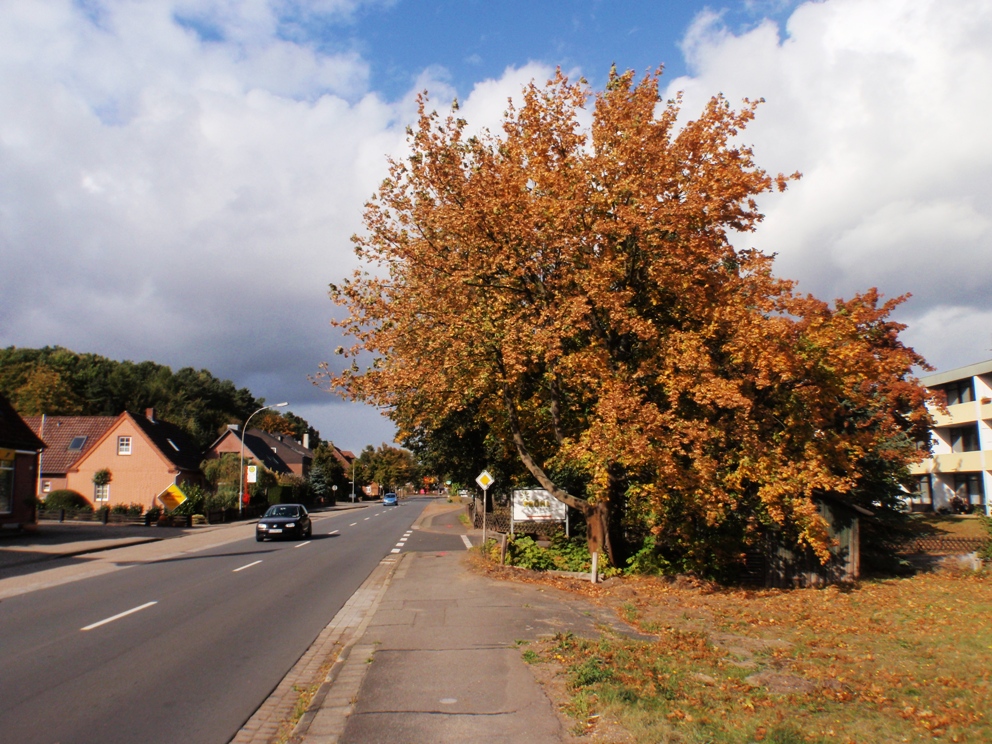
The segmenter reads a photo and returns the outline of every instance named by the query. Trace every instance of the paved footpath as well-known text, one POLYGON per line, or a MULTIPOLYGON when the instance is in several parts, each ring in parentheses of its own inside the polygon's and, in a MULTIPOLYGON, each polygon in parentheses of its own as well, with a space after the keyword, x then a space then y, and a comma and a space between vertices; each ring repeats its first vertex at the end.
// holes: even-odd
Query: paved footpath
MULTIPOLYGON (((293 744, 368 744, 372 742, 436 743, 457 742, 559 742, 568 738, 553 706, 523 660, 520 644, 566 630, 594 638, 603 625, 630 632, 611 612, 595 607, 581 598, 547 587, 496 581, 468 570, 464 563, 466 553, 407 553, 385 558, 270 698, 234 739, 235 744, 267 744, 279 735, 293 744), (291 735, 286 724, 299 700, 298 690, 311 683, 314 669, 327 669, 317 692, 291 735)), ((418 523, 419 528, 452 534, 451 510, 461 508, 432 503, 418 523)))

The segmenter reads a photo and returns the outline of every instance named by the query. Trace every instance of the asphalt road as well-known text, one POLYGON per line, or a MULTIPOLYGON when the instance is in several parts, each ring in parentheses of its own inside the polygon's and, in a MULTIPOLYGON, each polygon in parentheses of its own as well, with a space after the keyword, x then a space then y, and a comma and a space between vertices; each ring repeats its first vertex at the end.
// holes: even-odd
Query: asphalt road
POLYGON ((311 540, 255 543, 254 536, 198 552, 150 563, 136 562, 122 570, 3 599, 0 610, 0 740, 21 743, 93 744, 177 742, 224 743, 230 740, 384 556, 397 549, 459 549, 460 540, 453 535, 423 535, 409 529, 428 501, 413 499, 394 507, 371 506, 365 509, 317 515, 311 540))

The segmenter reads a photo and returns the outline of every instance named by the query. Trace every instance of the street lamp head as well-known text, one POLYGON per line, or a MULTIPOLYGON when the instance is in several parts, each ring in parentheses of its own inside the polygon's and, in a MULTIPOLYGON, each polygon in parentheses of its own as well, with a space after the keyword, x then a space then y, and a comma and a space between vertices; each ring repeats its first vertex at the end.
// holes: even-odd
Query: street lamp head
POLYGON ((275 404, 271 407, 284 407, 288 405, 288 402, 283 402, 275 404))

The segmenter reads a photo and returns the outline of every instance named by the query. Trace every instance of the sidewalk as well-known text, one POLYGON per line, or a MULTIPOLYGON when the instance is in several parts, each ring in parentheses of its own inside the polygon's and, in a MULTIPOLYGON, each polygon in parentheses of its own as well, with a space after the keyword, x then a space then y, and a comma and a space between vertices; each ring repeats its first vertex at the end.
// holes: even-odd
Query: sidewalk
MULTIPOLYGON (((578 597, 548 587, 497 581, 472 572, 464 565, 465 553, 406 553, 385 559, 330 626, 316 645, 332 652, 330 670, 289 740, 295 744, 366 744, 370 742, 559 742, 570 739, 555 709, 522 658, 521 644, 564 631, 595 638, 603 625, 630 632, 613 614, 578 597)), ((265 741, 274 727, 263 733, 256 725, 254 732, 242 731, 235 743, 265 741)), ((450 533, 452 520, 436 514, 446 523, 437 525, 450 533)))

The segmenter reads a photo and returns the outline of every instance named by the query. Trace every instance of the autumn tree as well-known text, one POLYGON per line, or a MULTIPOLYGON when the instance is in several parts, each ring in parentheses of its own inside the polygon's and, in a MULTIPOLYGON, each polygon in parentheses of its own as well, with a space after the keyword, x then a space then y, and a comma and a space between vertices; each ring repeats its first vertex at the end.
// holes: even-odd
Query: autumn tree
POLYGON ((649 531, 688 567, 734 563, 746 546, 772 530, 825 559, 830 540, 815 501, 826 495, 849 501, 876 499, 867 482, 893 485, 920 454, 914 442, 926 438, 925 393, 910 372, 924 361, 897 339, 901 327, 888 319, 895 301, 882 302, 874 290, 831 306, 795 293, 792 283, 773 276, 771 256, 731 246, 728 234, 752 232, 761 218, 755 197, 791 179, 766 175, 739 140, 758 103, 734 111, 722 97, 714 97, 696 120, 680 121, 680 100, 661 101, 657 77, 612 72, 606 89, 594 96, 559 73, 544 86, 528 85, 520 107, 508 106, 501 132, 470 135, 456 108, 443 119, 422 100, 407 159, 391 162, 389 176, 365 208, 365 233, 354 238, 357 255, 369 265, 339 286, 331 285, 331 298, 348 311, 337 324, 355 343, 342 352, 352 365, 327 375, 333 389, 387 409, 404 440, 431 439, 442 422, 473 418, 467 430, 510 443, 528 478, 588 517, 592 547, 604 546, 614 565, 623 565, 633 539, 649 531), (592 99, 590 127, 580 126, 580 115, 592 99))
POLYGON ((361 481, 367 483, 377 483, 380 487, 388 490, 400 488, 408 483, 417 482, 419 475, 419 469, 417 461, 409 451, 382 443, 378 448, 367 445, 356 460, 356 472, 361 481))

